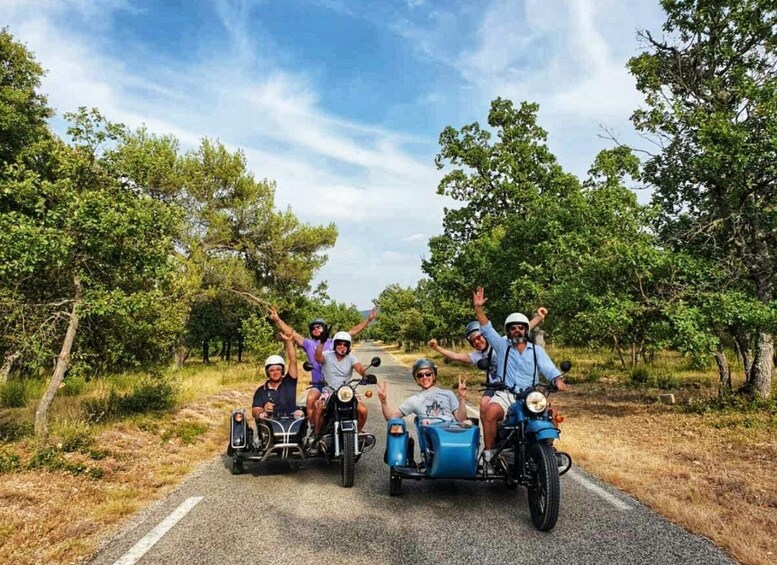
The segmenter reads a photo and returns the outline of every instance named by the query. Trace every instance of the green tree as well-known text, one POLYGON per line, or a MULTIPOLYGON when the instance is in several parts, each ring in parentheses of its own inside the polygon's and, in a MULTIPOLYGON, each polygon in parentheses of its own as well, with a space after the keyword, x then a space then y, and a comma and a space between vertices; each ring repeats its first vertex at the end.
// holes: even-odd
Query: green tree
POLYGON ((51 159, 56 164, 52 181, 25 166, 17 166, 3 183, 0 205, 0 283, 4 289, 13 289, 25 304, 44 304, 51 308, 64 333, 48 388, 38 406, 35 419, 35 430, 38 435, 46 435, 49 408, 70 364, 72 350, 82 321, 90 315, 106 316, 145 301, 147 292, 169 274, 173 239, 177 229, 177 214, 170 207, 143 194, 129 189, 113 176, 105 162, 103 148, 109 143, 120 143, 124 128, 105 121, 99 113, 82 109, 79 113, 67 116, 72 122, 69 132, 73 137, 73 146, 58 144, 51 159))
POLYGON ((5 27, 0 32, 0 133, 0 176, 7 165, 14 163, 26 149, 41 140, 50 138, 47 121, 54 113, 48 106, 46 97, 37 92, 44 71, 27 48, 15 40, 5 27))
MULTIPOLYGON (((643 30, 644 52, 628 61, 630 70, 637 80, 637 88, 645 95, 646 107, 635 112, 631 118, 637 129, 655 138, 662 150, 646 159, 642 177, 655 187, 654 201, 662 211, 655 224, 664 244, 713 262, 724 274, 731 290, 744 291, 767 310, 773 310, 777 239, 777 138, 774 125, 777 121, 777 75, 775 71, 777 10, 771 0, 662 0, 666 16, 661 40, 643 30)), ((774 325, 767 317, 749 316, 750 324, 739 327, 735 337, 743 353, 752 352, 751 363, 746 362, 746 391, 765 398, 771 394, 774 325)))

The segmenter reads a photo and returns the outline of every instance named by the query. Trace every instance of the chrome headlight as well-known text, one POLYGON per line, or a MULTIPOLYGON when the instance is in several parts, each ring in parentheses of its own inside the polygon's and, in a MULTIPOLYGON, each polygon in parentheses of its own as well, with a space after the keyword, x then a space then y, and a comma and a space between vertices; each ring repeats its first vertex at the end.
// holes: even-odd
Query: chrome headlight
POLYGON ((547 399, 543 393, 537 391, 533 391, 527 395, 525 400, 525 404, 528 410, 536 414, 542 413, 546 409, 547 405, 547 399))
POLYGON ((339 388, 337 392, 337 397, 339 401, 345 403, 349 402, 353 399, 354 395, 354 391, 351 387, 346 385, 339 388))

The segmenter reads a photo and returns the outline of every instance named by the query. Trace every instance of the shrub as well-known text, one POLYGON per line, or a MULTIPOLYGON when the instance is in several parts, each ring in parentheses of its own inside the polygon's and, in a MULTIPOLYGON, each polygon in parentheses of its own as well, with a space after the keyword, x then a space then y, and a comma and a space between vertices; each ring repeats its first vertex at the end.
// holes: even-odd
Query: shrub
POLYGON ((0 406, 7 408, 20 408, 26 405, 29 393, 27 382, 23 380, 10 380, 0 386, 0 406))
POLYGON ((11 442, 33 435, 33 426, 31 422, 25 421, 10 420, 0 420, 0 441, 11 442))
POLYGON ((59 425, 53 432, 52 435, 59 447, 64 452, 71 452, 78 451, 86 453, 89 448, 94 444, 94 439, 92 436, 92 431, 86 423, 81 421, 69 421, 59 425))
POLYGON ((610 373, 603 365, 593 365, 588 371, 579 373, 571 372, 565 376, 565 381, 571 384, 591 382, 597 382, 608 375, 610 373))
POLYGON ((659 373, 655 378, 656 386, 662 390, 679 389, 681 386, 681 381, 678 377, 667 372, 659 373))
POLYGON ((131 391, 124 393, 120 393, 113 389, 105 396, 86 400, 83 404, 85 415, 88 422, 97 422, 124 417, 134 414, 163 411, 174 407, 176 402, 176 391, 168 381, 161 379, 144 379, 131 391))
POLYGON ((2 451, 4 452, 0 452, 0 474, 4 473, 8 473, 12 472, 16 470, 20 467, 20 458, 18 454, 2 451))
POLYGON ((27 465, 28 470, 42 469, 44 468, 52 471, 56 471, 60 470, 76 476, 84 474, 93 479, 99 479, 103 477, 104 473, 103 469, 97 467, 93 467, 83 463, 75 463, 67 461, 62 455, 62 451, 54 447, 46 447, 38 450, 29 461, 27 465))
POLYGON ((640 365, 632 368, 629 372, 629 379, 630 383, 638 386, 647 385, 650 381, 651 376, 648 368, 644 365, 640 365))
POLYGON ((82 376, 69 376, 65 379, 63 388, 58 392, 64 396, 77 396, 83 393, 87 385, 86 379, 82 376))

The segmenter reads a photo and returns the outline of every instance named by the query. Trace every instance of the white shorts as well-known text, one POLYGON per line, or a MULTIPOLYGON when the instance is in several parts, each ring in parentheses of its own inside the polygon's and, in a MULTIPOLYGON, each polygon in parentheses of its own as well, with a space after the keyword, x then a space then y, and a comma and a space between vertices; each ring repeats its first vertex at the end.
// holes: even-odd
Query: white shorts
POLYGON ((507 391, 501 390, 495 392, 490 401, 489 404, 495 403, 500 406, 503 410, 503 418, 507 414, 510 407, 515 403, 516 399, 516 395, 514 393, 507 391))

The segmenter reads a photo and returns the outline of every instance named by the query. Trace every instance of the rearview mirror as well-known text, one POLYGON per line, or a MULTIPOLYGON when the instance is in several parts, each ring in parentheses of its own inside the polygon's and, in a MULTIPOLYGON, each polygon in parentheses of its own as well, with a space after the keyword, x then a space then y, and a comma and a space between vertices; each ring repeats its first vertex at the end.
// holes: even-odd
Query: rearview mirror
POLYGON ((482 358, 477 361, 476 365, 478 369, 484 370, 488 370, 489 368, 489 362, 488 358, 482 358))
POLYGON ((303 369, 308 372, 311 372, 313 368, 312 364, 308 361, 305 361, 303 364, 303 369))
POLYGON ((571 370, 572 364, 569 360, 563 360, 560 365, 560 369, 563 373, 567 373, 571 370))
POLYGON ((371 359, 370 366, 375 367, 379 367, 381 363, 381 359, 378 357, 376 356, 371 359))

